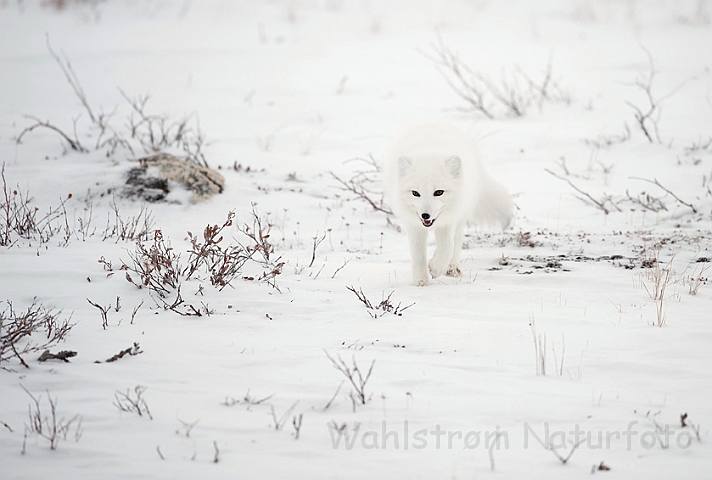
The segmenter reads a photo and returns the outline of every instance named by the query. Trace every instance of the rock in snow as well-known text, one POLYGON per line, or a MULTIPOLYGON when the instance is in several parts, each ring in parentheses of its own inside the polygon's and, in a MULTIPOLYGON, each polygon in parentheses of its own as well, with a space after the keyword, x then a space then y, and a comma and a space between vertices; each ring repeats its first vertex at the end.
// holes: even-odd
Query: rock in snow
POLYGON ((190 201, 196 203, 201 202, 223 191, 225 182, 224 176, 209 167, 200 166, 170 154, 164 153, 159 153, 154 155, 138 159, 140 165, 129 170, 124 192, 127 197, 138 197, 149 202, 163 201, 170 190, 170 182, 177 182, 193 193, 190 201))

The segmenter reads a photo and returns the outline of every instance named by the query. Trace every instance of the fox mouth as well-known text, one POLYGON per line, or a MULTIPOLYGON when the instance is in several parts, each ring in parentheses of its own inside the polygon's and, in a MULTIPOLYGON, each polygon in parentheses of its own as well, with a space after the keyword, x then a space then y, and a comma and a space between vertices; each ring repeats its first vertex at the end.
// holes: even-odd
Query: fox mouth
POLYGON ((432 226, 435 220, 435 219, 430 218, 432 219, 421 219, 422 224, 427 228, 432 226))

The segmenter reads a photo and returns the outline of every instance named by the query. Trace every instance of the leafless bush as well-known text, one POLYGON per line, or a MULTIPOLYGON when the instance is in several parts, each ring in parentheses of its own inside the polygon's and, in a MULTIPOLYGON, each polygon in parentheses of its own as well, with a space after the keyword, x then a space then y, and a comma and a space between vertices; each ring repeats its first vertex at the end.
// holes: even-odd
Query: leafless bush
MULTIPOLYGON (((48 390, 46 391, 50 410, 49 416, 42 414, 41 407, 41 398, 36 397, 21 384, 21 388, 31 397, 32 402, 29 406, 29 424, 25 424, 25 439, 28 433, 34 434, 49 441, 51 450, 56 450, 60 442, 66 440, 72 425, 77 421, 75 440, 78 441, 81 436, 81 416, 76 415, 68 420, 64 417, 59 416, 57 410, 58 399, 52 397, 48 390)), ((23 445, 23 455, 25 452, 25 445, 23 445)))
POLYGON ((396 306, 391 302, 391 298, 394 292, 389 293, 387 297, 383 298, 379 303, 374 305, 366 296, 360 287, 358 291, 352 286, 347 287, 347 289, 355 294, 358 299, 365 305, 369 314, 374 318, 379 318, 388 313, 391 313, 397 316, 402 316, 402 312, 414 305, 415 303, 402 307, 400 301, 396 306))
POLYGON ((43 306, 35 301, 23 312, 15 312, 13 305, 9 300, 6 308, 0 314, 0 364, 15 358, 24 366, 30 368, 22 356, 29 354, 44 351, 54 346, 65 339, 74 324, 70 322, 71 318, 64 320, 60 320, 61 311, 56 312, 43 306), (41 334, 41 338, 37 339, 41 334))
POLYGON ((371 363, 370 367, 364 375, 357 364, 355 358, 352 358, 352 364, 350 367, 338 354, 336 360, 325 351, 325 353, 335 368, 343 374, 353 387, 350 396, 354 412, 357 404, 364 405, 370 400, 371 395, 366 393, 366 385, 372 373, 375 363, 375 358, 371 363))
MULTIPOLYGON (((213 311, 206 305, 197 306, 182 297, 181 287, 185 281, 199 279, 199 274, 207 274, 211 284, 221 291, 243 274, 243 268, 248 261, 256 262, 263 269, 259 279, 276 288, 275 277, 280 274, 284 265, 280 257, 274 258, 274 248, 269 241, 269 225, 264 223, 252 207, 253 227, 244 226, 239 230, 255 243, 246 246, 224 242, 224 231, 233 225, 235 213, 231 210, 222 225, 207 225, 203 232, 202 239, 188 231, 191 248, 187 251, 188 255, 187 261, 182 261, 181 257, 163 236, 161 230, 155 230, 152 242, 148 244, 139 239, 136 243, 136 251, 129 253, 131 262, 122 266, 127 280, 139 288, 147 287, 157 305, 182 315, 193 316, 211 315, 213 311), (138 279, 134 279, 133 275, 138 275, 138 279)), ((242 277, 253 281, 255 277, 242 277)), ((201 283, 198 293, 203 292, 201 283)))
POLYGON ((696 142, 692 142, 689 146, 685 147, 685 152, 688 156, 696 153, 705 152, 712 152, 712 136, 708 136, 708 139, 700 139, 696 142))
MULTIPOLYGON (((597 198, 585 191, 574 183, 568 176, 573 176, 566 167, 566 163, 562 162, 561 167, 565 175, 558 174, 546 168, 546 172, 565 182, 578 193, 577 197, 585 203, 594 206, 602 211, 607 215, 613 212, 622 212, 622 206, 626 204, 631 204, 640 209, 653 212, 668 211, 668 207, 664 200, 666 196, 660 197, 652 195, 650 192, 642 191, 634 196, 627 189, 625 196, 621 195, 614 195, 603 193, 601 197, 597 198)), ((630 177, 630 179, 643 181, 654 185, 671 197, 679 204, 690 209, 693 214, 697 214, 700 210, 695 204, 685 201, 681 197, 671 190, 663 185, 656 179, 651 180, 638 177, 630 177)))
MULTIPOLYGON (((273 245, 270 241, 270 235, 271 225, 268 220, 263 220, 256 211, 254 203, 252 206, 251 216, 252 222, 252 226, 245 224, 239 230, 251 241, 251 245, 245 247, 251 259, 259 264, 262 270, 258 280, 263 281, 279 291, 279 287, 276 283, 276 277, 281 274, 285 264, 280 257, 274 257, 275 250, 273 245)), ((253 280, 252 276, 247 279, 253 280)))
POLYGON ((147 208, 143 204, 136 215, 126 216, 120 213, 118 205, 113 200, 110 206, 111 210, 107 215, 107 221, 106 226, 102 235, 102 240, 114 238, 116 242, 121 241, 127 241, 148 240, 153 228, 154 220, 151 212, 147 208))
POLYGON ((490 119, 506 116, 524 116, 531 105, 537 105, 540 111, 545 103, 571 103, 570 96, 553 77, 553 61, 550 59, 540 80, 535 80, 518 66, 509 73, 503 71, 501 81, 498 83, 464 63, 459 56, 445 45, 439 36, 438 43, 431 46, 432 52, 420 52, 429 60, 434 63, 450 87, 467 105, 466 111, 479 113, 490 119))
POLYGON ((701 285, 709 283, 709 277, 705 275, 710 268, 709 258, 701 257, 694 262, 688 265, 681 276, 681 283, 688 286, 688 293, 693 296, 697 294, 701 285), (692 270, 691 274, 686 274, 690 269, 692 270))
POLYGON ((179 287, 181 268, 179 264, 179 255, 175 254, 173 248, 165 241, 161 230, 154 230, 152 244, 147 245, 140 240, 136 241, 136 252, 128 253, 133 265, 124 264, 123 269, 127 270, 126 276, 127 280, 135 285, 147 287, 151 291, 163 297, 175 290, 179 287), (135 282, 128 272, 129 271, 139 275, 139 283, 135 282))
POLYGON ((133 395, 130 389, 127 389, 125 393, 118 391, 115 392, 115 399, 113 403, 119 410, 126 412, 134 412, 141 416, 145 416, 152 420, 153 418, 143 395, 146 391, 146 387, 138 385, 133 389, 133 395))
POLYGON ((0 246, 12 246, 18 239, 33 240, 43 245, 60 232, 64 234, 62 244, 67 245, 73 233, 68 223, 65 201, 71 198, 71 193, 66 199, 60 200, 59 206, 49 208, 45 214, 40 214, 40 209, 32 204, 33 200, 29 193, 22 191, 19 187, 12 189, 8 186, 5 174, 5 168, 4 163, 0 175, 3 183, 2 196, 0 200, 0 246))
POLYGON ((646 211, 658 212, 661 211, 667 211, 667 208, 665 204, 660 198, 652 196, 650 193, 644 191, 640 193, 635 197, 630 195, 629 191, 626 191, 626 201, 635 205, 636 205, 646 211))
POLYGON ((635 119, 640 129, 644 134, 650 143, 663 143, 658 128, 658 123, 662 112, 661 107, 662 103, 674 95, 686 84, 690 81, 697 78, 694 76, 690 77, 666 94, 658 97, 653 94, 653 84, 656 72, 652 54, 644 45, 640 46, 644 52, 648 61, 648 72, 646 73, 637 75, 633 83, 627 85, 635 87, 642 93, 645 99, 645 106, 640 106, 630 101, 624 102, 633 109, 635 119))
MULTIPOLYGON (((96 110, 92 107, 68 58, 64 53, 58 54, 54 51, 47 36, 47 49, 61 70, 88 117, 93 135, 93 151, 104 150, 107 157, 112 156, 120 149, 133 156, 137 147, 148 153, 155 153, 170 149, 180 150, 184 153, 186 160, 200 166, 208 166, 202 150, 205 140, 196 115, 190 115, 177 121, 172 120, 167 116, 147 113, 148 95, 131 98, 119 88, 121 95, 131 109, 131 113, 128 118, 124 127, 125 131, 115 128, 112 124, 112 119, 116 114, 118 106, 108 113, 96 110)), ((26 116, 32 123, 21 131, 16 138, 16 143, 21 143, 25 135, 39 128, 48 129, 58 134, 71 150, 84 153, 91 151, 80 140, 77 130, 78 117, 73 120, 72 132, 69 133, 49 121, 44 121, 34 116, 26 116)))
MULTIPOLYGON (((49 53, 58 65, 89 118, 92 129, 96 131, 96 139, 94 148, 98 150, 108 146, 107 156, 112 155, 119 146, 125 147, 131 150, 130 146, 110 125, 110 120, 114 113, 96 113, 90 104, 78 78, 72 67, 71 63, 66 55, 61 56, 54 51, 47 35, 46 42, 49 53)), ((29 116, 27 118, 36 122, 25 129, 16 137, 16 142, 20 143, 26 134, 40 127, 47 128, 58 133, 71 149, 80 152, 88 152, 89 150, 81 144, 77 131, 77 118, 73 120, 73 131, 71 135, 47 121, 41 121, 37 117, 29 116)))
POLYGON ((384 204, 383 191, 373 188, 379 182, 382 172, 381 166, 370 154, 368 158, 354 158, 347 162, 361 162, 366 164, 366 168, 362 170, 358 170, 348 179, 344 179, 331 172, 332 177, 339 183, 339 188, 352 194, 358 199, 365 201, 375 210, 390 216, 393 212, 388 206, 384 204))
POLYGON ((631 135, 631 130, 627 123, 625 122, 624 127, 625 132, 621 134, 598 135, 595 139, 584 139, 582 143, 594 149, 599 150, 604 148, 607 149, 612 146, 630 141, 631 135))
MULTIPOLYGON (((67 246, 73 238, 84 241, 96 234, 96 230, 93 226, 93 205, 89 201, 79 216, 72 218, 67 205, 74 198, 71 193, 60 199, 58 205, 50 206, 43 214, 39 207, 35 205, 32 197, 28 192, 24 192, 19 186, 13 189, 8 185, 3 164, 0 174, 2 181, 2 190, 0 194, 0 246, 11 246, 21 239, 46 244, 55 237, 60 236, 59 246, 67 246)), ((116 203, 112 202, 105 229, 101 235, 102 240, 115 239, 116 242, 141 239, 146 240, 151 232, 153 221, 152 214, 143 205, 137 215, 129 216, 122 215, 116 203)))
POLYGON ((607 215, 613 210, 620 212, 621 210, 616 201, 611 195, 604 194, 602 198, 598 199, 594 197, 577 186, 569 179, 555 173, 548 169, 545 169, 546 172, 561 180, 565 181, 567 183, 580 195, 576 196, 585 203, 592 204, 602 211, 607 215))
POLYGON ((130 98, 123 90, 119 89, 122 96, 132 108, 132 114, 128 119, 130 138, 138 141, 145 153, 149 154, 160 152, 166 149, 175 148, 180 149, 185 155, 186 160, 200 166, 208 166, 202 150, 205 140, 196 115, 190 115, 178 121, 173 121, 166 116, 146 113, 146 107, 150 97, 147 95, 130 98))
POLYGON ((664 191, 675 199, 679 203, 691 209, 694 214, 698 213, 698 208, 694 205, 690 203, 683 200, 673 192, 661 184, 657 179, 651 180, 643 178, 635 177, 631 177, 632 179, 641 180, 655 185, 664 191))
MULTIPOLYGON (((255 252, 240 245, 228 245, 224 248, 220 245, 224 239, 222 233, 224 229, 233 225, 234 211, 230 211, 225 222, 221 226, 215 225, 209 225, 204 229, 202 242, 189 231, 188 234, 192 247, 189 251, 188 264, 181 273, 186 279, 190 279, 198 271, 202 268, 209 272, 210 283, 221 290, 241 275, 243 265, 251 259, 255 252)), ((258 234, 263 234, 261 229, 258 234)))

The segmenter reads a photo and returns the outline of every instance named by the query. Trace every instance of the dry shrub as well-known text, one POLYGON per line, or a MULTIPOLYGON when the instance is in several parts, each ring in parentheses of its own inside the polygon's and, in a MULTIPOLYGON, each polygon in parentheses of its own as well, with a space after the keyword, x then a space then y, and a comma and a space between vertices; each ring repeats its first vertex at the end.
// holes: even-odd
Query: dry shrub
POLYGON ((70 322, 71 318, 62 320, 59 318, 62 312, 46 308, 41 304, 37 304, 35 300, 25 311, 16 312, 11 301, 7 301, 7 306, 0 314, 0 368, 4 368, 1 363, 6 363, 15 358, 25 367, 30 368, 23 356, 44 351, 64 340, 74 324, 70 322))

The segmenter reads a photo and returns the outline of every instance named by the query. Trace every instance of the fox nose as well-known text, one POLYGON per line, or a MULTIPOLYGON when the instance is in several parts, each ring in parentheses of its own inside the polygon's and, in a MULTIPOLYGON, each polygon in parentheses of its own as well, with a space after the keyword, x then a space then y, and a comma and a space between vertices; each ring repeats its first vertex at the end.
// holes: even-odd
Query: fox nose
POLYGON ((428 220, 430 217, 431 216, 427 213, 423 213, 422 215, 421 213, 421 218, 424 220, 428 220))

